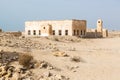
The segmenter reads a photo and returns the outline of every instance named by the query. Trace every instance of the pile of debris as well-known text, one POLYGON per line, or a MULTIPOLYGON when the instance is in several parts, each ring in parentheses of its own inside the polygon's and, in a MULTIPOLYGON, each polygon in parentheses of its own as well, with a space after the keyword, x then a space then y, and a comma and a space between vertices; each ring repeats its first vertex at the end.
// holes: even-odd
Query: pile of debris
POLYGON ((23 68, 21 68, 17 69, 16 67, 12 66, 4 65, 6 66, 0 66, 0 80, 25 80, 23 79, 27 80, 26 79, 31 80, 35 80, 33 78, 33 75, 32 71, 27 70, 23 68), (29 78, 30 79, 28 79, 28 78, 29 78))

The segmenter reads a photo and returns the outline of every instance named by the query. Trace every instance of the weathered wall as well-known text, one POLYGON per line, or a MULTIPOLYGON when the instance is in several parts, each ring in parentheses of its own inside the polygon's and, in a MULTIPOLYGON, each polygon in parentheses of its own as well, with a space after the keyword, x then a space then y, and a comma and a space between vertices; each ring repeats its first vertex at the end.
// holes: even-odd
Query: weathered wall
POLYGON ((100 19, 98 19, 97 22, 97 29, 87 29, 86 37, 89 38, 95 38, 108 37, 108 30, 104 29, 103 28, 103 21, 100 19))
POLYGON ((25 36, 30 36, 34 36, 33 31, 34 30, 36 30, 36 36, 40 36, 39 35, 40 26, 39 28, 40 24, 38 21, 31 21, 29 22, 25 22, 25 36), (31 32, 31 33, 32 34, 28 35, 28 30, 32 31, 31 32))
POLYGON ((86 36, 84 37, 89 38, 99 38, 103 37, 103 36, 102 32, 97 32, 97 29, 87 29, 86 36))
POLYGON ((43 36, 56 35, 62 36, 67 35, 73 36, 88 37, 96 37, 94 38, 99 37, 107 37, 108 35, 108 34, 107 30, 102 29, 103 25, 103 22, 100 18, 97 22, 97 29, 91 29, 87 30, 87 21, 85 20, 78 20, 75 19, 71 20, 65 20, 49 21, 29 21, 25 22, 25 36, 43 36), (29 35, 28 35, 28 31, 29 29, 31 34, 29 35), (66 31, 67 29, 67 33, 66 35, 66 31))
POLYGON ((108 37, 108 30, 107 29, 103 29, 102 32, 102 36, 104 37, 108 37))
POLYGON ((39 35, 43 36, 47 36, 52 35, 52 26, 49 24, 44 24, 46 25, 42 25, 40 29, 39 35))
MULTIPOLYGON (((33 34, 33 30, 36 30, 36 36, 39 36, 39 30, 41 30, 41 34, 43 34, 46 31, 41 28, 44 26, 44 27, 48 27, 46 25, 51 25, 52 28, 52 30, 55 30, 55 35, 60 35, 58 33, 59 30, 61 30, 62 33, 60 34, 65 35, 65 30, 68 30, 68 35, 72 35, 71 33, 73 32, 71 32, 73 30, 71 28, 72 27, 72 21, 71 20, 64 20, 64 21, 30 21, 30 22, 25 22, 25 35, 28 35, 28 30, 32 31, 31 33, 31 35, 35 35, 33 34)), ((49 33, 51 35, 52 34, 52 31, 50 31, 50 33, 49 33)), ((47 28, 48 29, 48 28, 47 28)), ((47 30, 46 30, 47 31, 47 30)))
MULTIPOLYGON (((41 35, 45 32, 45 30, 47 31, 46 33, 50 34, 51 36, 53 33, 53 30, 55 31, 55 35, 60 35, 59 33, 59 29, 61 31, 61 35, 65 35, 66 33, 65 34, 66 30, 68 31, 68 35, 72 36, 73 34, 72 25, 74 29, 75 28, 79 28, 78 29, 81 30, 80 28, 83 28, 84 27, 83 23, 84 24, 83 20, 82 23, 79 19, 79 21, 75 20, 77 21, 71 20, 60 20, 58 21, 31 21, 25 22, 25 35, 28 36, 29 36, 28 34, 28 30, 32 31, 31 32, 31 35, 30 36, 40 36, 39 34, 39 30, 41 30, 41 35), (46 27, 46 25, 51 25, 51 29, 52 31, 50 31, 50 33, 48 33, 47 28, 48 29, 47 27, 44 31, 43 32, 43 27, 46 27), (32 30, 36 30, 36 35, 34 35, 34 31, 32 30), (80 24, 78 23, 81 22, 80 24)), ((86 30, 86 21, 85 23, 85 28, 86 30)))
POLYGON ((86 28, 87 24, 86 20, 73 20, 72 24, 72 28, 73 32, 72 30, 72 35, 81 36, 85 35, 86 33, 86 28))
POLYGON ((97 36, 97 30, 95 29, 87 29, 86 36, 84 37, 89 38, 96 38, 97 36))
POLYGON ((61 30, 62 34, 60 35, 65 35, 65 30, 68 30, 68 35, 72 35, 72 20, 64 20, 62 21, 53 21, 52 24, 52 30, 55 30, 55 35, 59 35, 59 30, 61 30))

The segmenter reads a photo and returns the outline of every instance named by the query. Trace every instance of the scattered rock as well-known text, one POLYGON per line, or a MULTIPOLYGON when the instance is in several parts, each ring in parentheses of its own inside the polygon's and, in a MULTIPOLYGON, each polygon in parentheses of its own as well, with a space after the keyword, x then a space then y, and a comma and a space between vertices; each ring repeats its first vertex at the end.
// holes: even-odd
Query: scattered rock
POLYGON ((2 50, 0 52, 0 63, 3 64, 7 64, 13 61, 17 61, 18 59, 19 53, 13 52, 6 52, 2 50))
POLYGON ((46 72, 41 76, 40 77, 38 80, 68 80, 70 79, 66 77, 58 74, 53 74, 49 72, 46 72))
POLYGON ((59 51, 55 51, 57 52, 53 52, 53 55, 57 57, 67 57, 68 56, 65 52, 59 51))
POLYGON ((53 75, 49 72, 45 72, 44 74, 43 72, 44 77, 49 77, 53 75))
POLYGON ((40 64, 40 68, 45 68, 49 70, 54 69, 54 67, 49 63, 45 61, 41 61, 40 64))
POLYGON ((20 80, 21 76, 20 77, 20 73, 16 72, 13 74, 13 75, 11 80, 20 80))

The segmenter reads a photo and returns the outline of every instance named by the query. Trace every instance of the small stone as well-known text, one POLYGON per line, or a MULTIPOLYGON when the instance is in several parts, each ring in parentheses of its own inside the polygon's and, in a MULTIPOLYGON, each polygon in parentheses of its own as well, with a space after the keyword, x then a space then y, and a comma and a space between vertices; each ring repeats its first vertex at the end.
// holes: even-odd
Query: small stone
POLYGON ((46 77, 49 77, 53 75, 49 72, 45 72, 43 75, 46 77))
POLYGON ((55 75, 55 76, 58 80, 62 80, 62 76, 60 75, 55 75))
POLYGON ((42 64, 41 62, 40 68, 47 68, 48 64, 47 66, 47 63, 43 62, 42 64))

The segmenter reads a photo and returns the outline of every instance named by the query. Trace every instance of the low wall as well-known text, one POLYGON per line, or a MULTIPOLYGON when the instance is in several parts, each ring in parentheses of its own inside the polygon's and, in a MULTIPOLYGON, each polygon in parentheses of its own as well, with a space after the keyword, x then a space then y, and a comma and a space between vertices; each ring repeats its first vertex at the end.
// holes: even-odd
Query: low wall
POLYGON ((22 36, 22 32, 5 32, 5 33, 13 35, 17 37, 18 37, 22 36))

